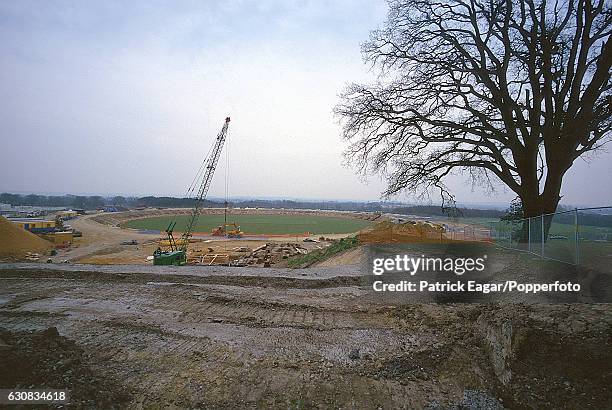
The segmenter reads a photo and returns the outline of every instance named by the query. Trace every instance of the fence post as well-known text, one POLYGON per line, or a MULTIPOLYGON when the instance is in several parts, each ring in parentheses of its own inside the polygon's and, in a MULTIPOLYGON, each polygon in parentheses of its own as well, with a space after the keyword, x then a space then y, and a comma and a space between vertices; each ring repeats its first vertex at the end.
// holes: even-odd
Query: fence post
POLYGON ((578 210, 576 207, 575 209, 574 221, 575 225, 575 257, 576 265, 579 265, 580 260, 579 255, 579 235, 578 214, 578 210))
POLYGON ((528 252, 532 253, 531 252, 531 218, 528 218, 528 252))
POLYGON ((544 229, 544 214, 540 215, 541 221, 541 259, 544 259, 544 240, 545 236, 544 229))

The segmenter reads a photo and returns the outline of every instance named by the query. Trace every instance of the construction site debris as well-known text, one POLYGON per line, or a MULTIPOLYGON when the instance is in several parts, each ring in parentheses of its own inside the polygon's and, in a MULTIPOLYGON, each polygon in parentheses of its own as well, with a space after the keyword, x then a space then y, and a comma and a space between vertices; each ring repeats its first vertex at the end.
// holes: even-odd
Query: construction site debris
POLYGON ((24 258, 28 261, 37 261, 40 259, 40 255, 39 253, 31 252, 26 252, 26 257, 24 258))
POLYGON ((247 256, 241 257, 231 264, 235 266, 244 266, 251 265, 268 267, 282 260, 293 256, 307 253, 307 250, 303 247, 297 244, 289 243, 268 243, 255 249, 247 256))
POLYGON ((217 265, 229 265, 232 258, 230 254, 224 253, 216 253, 202 254, 198 252, 193 252, 188 256, 187 260, 187 264, 217 265))

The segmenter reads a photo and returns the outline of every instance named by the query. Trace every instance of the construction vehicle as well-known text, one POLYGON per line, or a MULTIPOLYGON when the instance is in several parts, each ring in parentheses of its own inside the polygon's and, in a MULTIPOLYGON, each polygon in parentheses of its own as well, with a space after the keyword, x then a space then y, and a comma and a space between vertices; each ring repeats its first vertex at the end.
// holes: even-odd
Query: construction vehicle
MULTIPOLYGON (((153 254, 153 265, 184 265, 187 260, 187 248, 202 207, 203 202, 210 186, 223 146, 226 140, 230 119, 226 117, 222 128, 216 138, 215 142, 209 155, 204 161, 202 170, 203 174, 197 193, 194 198, 194 206, 189 217, 187 226, 180 239, 176 241, 173 235, 173 231, 176 224, 176 220, 172 221, 165 230, 169 246, 169 250, 163 250, 159 247, 153 254)), ((188 191, 196 187, 197 179, 197 174, 194 182, 188 191)))
POLYGON ((239 226, 235 223, 228 223, 226 222, 211 231, 212 236, 224 236, 230 238, 242 238, 243 234, 239 226), (234 229, 227 229, 232 228, 234 229))

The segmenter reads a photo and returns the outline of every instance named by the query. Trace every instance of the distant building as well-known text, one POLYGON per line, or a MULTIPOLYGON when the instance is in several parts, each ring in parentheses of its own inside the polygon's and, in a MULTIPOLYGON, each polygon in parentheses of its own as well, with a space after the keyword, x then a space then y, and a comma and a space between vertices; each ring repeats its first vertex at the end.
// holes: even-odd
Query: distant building
POLYGON ((23 229, 27 230, 33 233, 47 233, 54 232, 56 228, 56 222, 52 220, 48 220, 36 218, 9 218, 9 220, 19 226, 23 229))

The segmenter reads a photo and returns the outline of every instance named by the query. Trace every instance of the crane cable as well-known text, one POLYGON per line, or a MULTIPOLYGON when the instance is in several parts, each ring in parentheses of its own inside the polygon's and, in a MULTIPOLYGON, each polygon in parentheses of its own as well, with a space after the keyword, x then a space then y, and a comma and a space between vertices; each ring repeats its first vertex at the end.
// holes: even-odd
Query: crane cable
MULTIPOLYGON (((201 179, 205 170, 205 166, 207 163, 211 154, 214 145, 210 146, 208 151, 204 157, 201 164, 192 181, 188 187, 184 195, 184 198, 188 198, 190 199, 194 197, 195 188, 198 186, 198 183, 201 179)), ((179 215, 175 214, 174 218, 172 219, 172 223, 177 222, 179 215)))
POLYGON ((230 164, 229 158, 230 148, 230 136, 228 132, 226 139, 226 147, 225 145, 226 153, 226 158, 225 179, 225 207, 227 208, 228 201, 229 195, 229 190, 230 164))
MULTIPOLYGON (((226 136, 225 147, 226 153, 225 151, 226 156, 225 177, 225 186, 224 219, 224 224, 223 228, 227 237, 227 226, 225 225, 227 222, 228 203, 229 181, 229 163, 230 141, 229 132, 226 136)), ((227 243, 228 242, 224 241, 224 249, 227 253, 227 243)))
POLYGON ((188 196, 193 194, 196 187, 203 174, 205 166, 208 161, 209 157, 210 157, 213 146, 211 146, 208 151, 203 160, 193 180, 189 186, 186 193, 186 197, 190 198, 190 196, 188 196))

